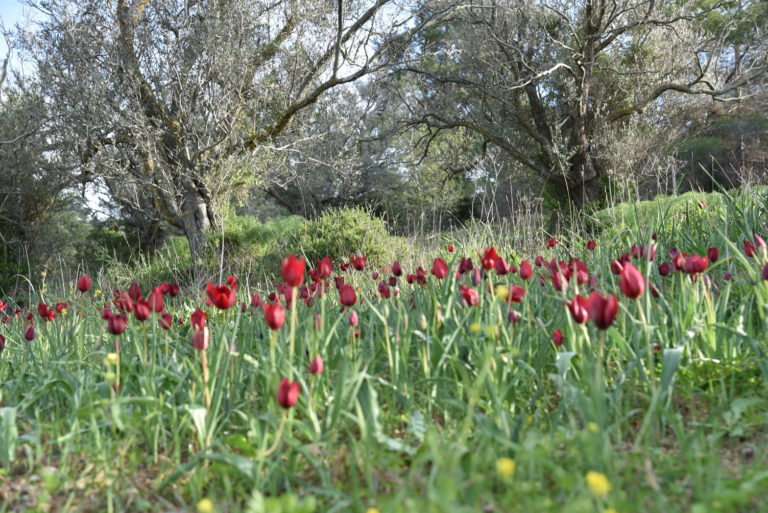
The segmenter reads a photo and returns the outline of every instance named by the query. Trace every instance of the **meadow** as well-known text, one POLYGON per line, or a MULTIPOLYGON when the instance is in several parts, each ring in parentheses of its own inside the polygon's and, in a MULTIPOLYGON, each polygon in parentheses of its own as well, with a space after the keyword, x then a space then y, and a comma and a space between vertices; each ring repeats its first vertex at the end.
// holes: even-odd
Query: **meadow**
POLYGON ((503 230, 445 233, 420 246, 414 240, 403 262, 357 253, 341 260, 305 258, 298 247, 276 259, 280 279, 267 288, 243 280, 223 266, 220 278, 206 285, 153 281, 95 271, 51 277, 26 298, 0 297, 0 512, 119 511, 294 513, 331 512, 560 512, 579 513, 768 512, 768 273, 768 192, 763 189, 730 194, 696 195, 614 207, 557 234, 526 233, 538 247, 515 247, 503 230))

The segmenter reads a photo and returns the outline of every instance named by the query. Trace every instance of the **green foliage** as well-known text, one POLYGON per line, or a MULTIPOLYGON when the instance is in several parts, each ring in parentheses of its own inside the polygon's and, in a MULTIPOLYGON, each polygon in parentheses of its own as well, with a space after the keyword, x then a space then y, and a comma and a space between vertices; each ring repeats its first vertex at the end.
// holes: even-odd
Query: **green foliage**
POLYGON ((395 257, 403 248, 402 240, 389 234, 384 220, 359 207, 326 210, 320 218, 305 225, 298 238, 297 245, 310 263, 314 264, 318 259, 328 256, 334 261, 345 260, 354 255, 363 255, 372 263, 386 263, 395 257))
POLYGON ((640 243, 649 241, 652 233, 657 233, 660 239, 693 248, 706 250, 706 244, 711 243, 713 237, 719 238, 721 233, 727 239, 739 241, 756 233, 765 233, 768 219, 768 187, 758 187, 742 193, 709 193, 691 192, 676 196, 660 196, 653 200, 633 203, 622 203, 610 208, 597 212, 587 220, 588 229, 599 232, 600 240, 612 245, 640 243), (703 202, 703 209, 698 203, 703 202))

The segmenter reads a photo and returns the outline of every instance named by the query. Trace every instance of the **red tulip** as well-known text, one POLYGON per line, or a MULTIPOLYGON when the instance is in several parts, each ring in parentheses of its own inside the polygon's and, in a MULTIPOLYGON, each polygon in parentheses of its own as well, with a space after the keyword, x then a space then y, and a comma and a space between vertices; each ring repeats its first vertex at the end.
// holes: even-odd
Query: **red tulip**
POLYGON ((710 262, 715 262, 718 260, 719 256, 719 252, 718 248, 714 247, 710 247, 707 252, 707 256, 710 262))
POLYGON ((209 346, 209 331, 207 327, 203 327, 202 329, 194 328, 192 336, 192 344, 195 349, 199 351, 207 350, 209 346))
POLYGON ((495 263, 495 269, 498 275, 505 275, 509 273, 512 267, 505 261, 503 257, 499 257, 495 263))
POLYGON ((564 341, 563 335, 562 335, 561 331, 556 329, 553 333, 552 336, 552 340, 555 345, 562 345, 564 341))
POLYGON ((576 323, 583 324, 589 319, 589 315, 587 299, 577 294, 573 300, 566 301, 566 304, 571 313, 573 319, 576 323))
POLYGON ((366 262, 366 257, 364 256, 357 256, 350 258, 350 262, 355 269, 359 271, 363 270, 365 266, 366 262))
POLYGON ((158 287, 160 291, 163 295, 166 295, 170 293, 170 284, 167 282, 161 282, 159 286, 158 287))
POLYGON ((612 294, 605 296, 597 292, 592 292, 588 298, 587 303, 587 307, 590 317, 599 329, 604 330, 608 328, 614 321, 618 312, 618 300, 617 296, 612 294))
POLYGON ((672 268, 670 264, 666 262, 663 262, 663 263, 659 265, 659 274, 662 276, 666 276, 668 275, 672 272, 672 268))
POLYGON ((747 257, 753 257, 755 254, 755 248, 751 241, 747 240, 744 240, 744 250, 747 257))
POLYGON ((762 273, 762 279, 764 280, 768 280, 768 263, 766 263, 763 268, 762 273))
POLYGON ((695 254, 691 254, 686 257, 684 265, 684 269, 686 273, 691 274, 697 274, 705 271, 707 267, 708 263, 708 259, 695 254))
POLYGON ((207 313, 198 308, 196 308, 194 312, 191 314, 190 319, 192 325, 194 329, 203 329, 206 325, 207 313))
POLYGON ((319 375, 323 373, 324 367, 324 361, 320 355, 316 355, 311 362, 309 368, 310 373, 314 375, 319 375))
POLYGON ((515 286, 510 287, 508 299, 509 303, 510 302, 520 303, 526 292, 522 287, 514 285, 515 286))
POLYGON ((344 283, 339 290, 339 295, 341 304, 345 306, 350 307, 354 305, 357 300, 357 296, 355 291, 353 287, 344 283))
POLYGON ((610 265, 611 271, 612 273, 617 275, 621 274, 623 266, 623 264, 617 259, 612 261, 610 265))
POLYGON ((548 239, 547 246, 545 246, 549 249, 555 247, 557 244, 557 240, 555 237, 551 237, 548 239))
POLYGON ((479 304, 479 295, 477 291, 467 286, 462 284, 460 288, 462 299, 464 303, 470 306, 475 306, 479 304))
POLYGON ((359 317, 357 312, 351 309, 348 319, 350 326, 355 327, 357 327, 359 323, 359 317))
POLYGON ((291 382, 286 378, 283 378, 281 381, 277 391, 277 401, 283 408, 288 409, 292 407, 297 403, 300 391, 300 385, 299 381, 291 382))
POLYGON ((163 293, 160 287, 155 287, 147 299, 147 303, 152 310, 157 313, 161 312, 164 308, 163 303, 163 293))
POLYGON ((64 312, 66 310, 67 304, 63 302, 57 302, 55 305, 55 311, 60 314, 64 312))
POLYGON ((593 240, 589 240, 586 246, 587 249, 591 251, 593 251, 596 247, 596 242, 593 240))
POLYGON ((160 325, 162 329, 166 330, 170 329, 173 324, 173 317, 170 313, 166 312, 164 313, 163 313, 159 322, 160 325))
POLYGON ((622 292, 627 298, 635 299, 641 296, 645 288, 645 280, 643 275, 630 263, 626 263, 623 267, 620 276, 620 281, 619 285, 622 292))
POLYGON ((482 265, 483 269, 487 270, 494 269, 496 264, 498 257, 497 251, 492 247, 485 249, 481 260, 482 265))
POLYGON ((237 281, 231 288, 223 284, 215 286, 209 281, 206 288, 206 292, 211 302, 211 304, 222 310, 226 310, 235 304, 236 300, 237 281))
POLYGON ((444 279, 446 276, 448 271, 448 267, 446 263, 440 258, 435 258, 431 271, 431 273, 439 279, 444 279))
MULTIPOLYGON (((122 293, 119 297, 113 300, 113 304, 120 310, 125 313, 129 313, 133 311, 134 307, 134 301, 129 294, 122 293)), ((140 295, 137 299, 141 299, 140 295)))
POLYGON ((725 281, 729 281, 733 278, 732 277, 731 273, 730 273, 726 271, 726 272, 723 273, 723 278, 725 281))
POLYGON ((292 252, 290 255, 283 260, 281 268, 281 274, 286 283, 291 287, 298 287, 304 282, 306 264, 304 260, 296 257, 292 252))
POLYGON ((151 310, 148 302, 142 298, 138 299, 134 306, 134 314, 137 320, 142 322, 147 320, 151 314, 151 310))
POLYGON ((529 260, 523 260, 520 266, 520 270, 519 270, 521 278, 525 280, 528 280, 532 275, 532 267, 528 261, 529 260))
POLYGON ((80 276, 77 284, 77 288, 84 293, 90 290, 92 283, 91 279, 86 273, 80 276))
POLYGON ((449 244, 447 249, 451 254, 454 250, 454 246, 453 244, 449 244))
POLYGON ((402 275, 402 269, 400 263, 396 260, 392 263, 391 270, 391 271, 394 276, 399 277, 402 275))
POLYGON ((270 329, 275 330, 279 329, 285 323, 285 309, 278 303, 264 303, 264 317, 270 329))
POLYGON ((141 291, 139 285, 135 282, 133 282, 130 286, 128 292, 129 297, 134 301, 135 301, 140 297, 142 296, 141 291))
POLYGON ((520 313, 514 310, 510 310, 508 313, 508 322, 514 323, 518 323, 521 318, 520 313))
POLYGON ((103 320, 108 320, 113 314, 112 310, 108 308, 104 308, 101 312, 100 315, 103 320))
POLYGON ((326 279, 330 277, 332 272, 333 267, 331 259, 327 256, 317 261, 317 267, 318 277, 321 279, 326 279))
POLYGON ((107 320, 107 328, 110 333, 114 335, 118 335, 122 334, 125 330, 127 325, 127 316, 123 314, 114 314, 107 320))
POLYGON ((6 341, 5 337, 1 334, 0 335, 0 353, 4 350, 6 341))
POLYGON ((179 285, 176 283, 172 283, 169 288, 169 292, 168 292, 171 297, 175 297, 178 295, 179 291, 179 285))
POLYGON ((24 332, 23 336, 27 341, 31 341, 34 340, 35 336, 35 331, 34 326, 30 325, 24 332))

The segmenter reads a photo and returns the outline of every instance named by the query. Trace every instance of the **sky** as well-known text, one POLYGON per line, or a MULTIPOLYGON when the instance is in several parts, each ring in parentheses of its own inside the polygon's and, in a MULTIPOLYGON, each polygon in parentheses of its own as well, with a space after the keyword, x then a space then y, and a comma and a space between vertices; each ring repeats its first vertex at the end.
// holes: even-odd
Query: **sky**
MULTIPOLYGON (((9 30, 13 28, 17 22, 23 23, 25 18, 25 13, 30 13, 30 8, 18 0, 0 0, 0 19, 1 25, 4 30, 9 30)), ((0 59, 5 59, 7 48, 4 38, 0 37, 0 59)))

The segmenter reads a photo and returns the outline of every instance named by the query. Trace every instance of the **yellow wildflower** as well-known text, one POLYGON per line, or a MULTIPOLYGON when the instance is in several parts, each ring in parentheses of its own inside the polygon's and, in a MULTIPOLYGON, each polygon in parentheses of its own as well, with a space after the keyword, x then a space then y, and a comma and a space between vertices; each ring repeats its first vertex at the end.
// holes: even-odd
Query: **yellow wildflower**
POLYGON ((506 457, 502 457, 496 460, 496 468, 497 472, 501 477, 506 478, 511 477, 515 473, 516 469, 516 464, 514 460, 510 458, 506 457))
POLYGON ((594 495, 601 497, 606 496, 612 489, 611 485, 606 475, 602 473, 593 471, 588 471, 585 476, 587 484, 594 495))

